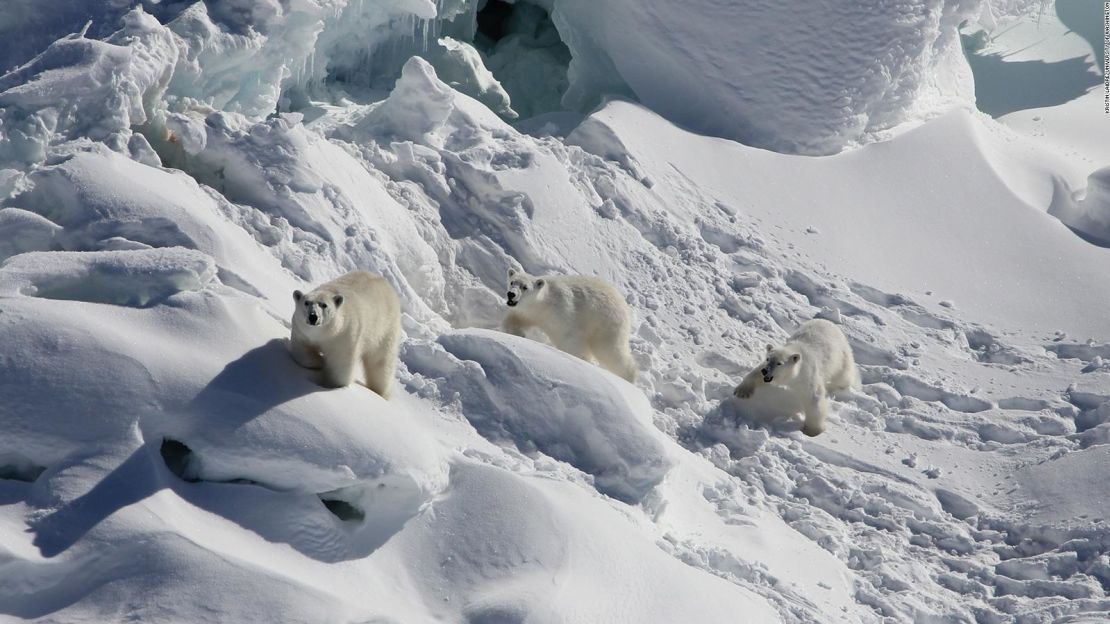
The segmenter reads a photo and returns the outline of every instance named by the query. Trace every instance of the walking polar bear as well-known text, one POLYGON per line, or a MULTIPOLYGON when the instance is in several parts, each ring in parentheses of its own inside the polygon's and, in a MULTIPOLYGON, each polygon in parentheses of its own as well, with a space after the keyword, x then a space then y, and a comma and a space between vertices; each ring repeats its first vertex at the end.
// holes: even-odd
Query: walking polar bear
POLYGON ((587 361, 594 357, 602 367, 631 382, 635 380, 637 369, 629 351, 630 311, 622 295, 614 287, 600 279, 588 276, 549 276, 538 278, 510 269, 508 275, 507 304, 510 308, 503 320, 502 328, 507 333, 522 336, 528 328, 535 327, 543 331, 557 348, 587 361))
POLYGON ((354 271, 321 285, 306 294, 296 289, 292 295, 297 305, 293 314, 290 344, 292 357, 301 366, 322 371, 321 385, 334 388, 350 385, 355 379, 357 368, 361 365, 367 387, 384 398, 389 398, 401 337, 401 318, 399 298, 388 282, 379 276, 364 271, 354 271))
POLYGON ((766 360, 749 373, 735 389, 734 394, 741 399, 751 397, 761 381, 784 386, 804 404, 805 419, 802 431, 809 436, 816 436, 825 430, 825 422, 828 412, 828 394, 834 391, 860 387, 860 379, 850 345, 841 330, 828 320, 816 319, 802 324, 782 347, 767 346, 766 360))

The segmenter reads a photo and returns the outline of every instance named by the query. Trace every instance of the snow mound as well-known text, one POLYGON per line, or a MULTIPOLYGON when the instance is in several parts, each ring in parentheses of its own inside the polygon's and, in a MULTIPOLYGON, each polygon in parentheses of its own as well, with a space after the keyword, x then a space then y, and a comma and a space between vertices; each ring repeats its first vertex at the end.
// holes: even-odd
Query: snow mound
POLYGON ((539 451, 592 475, 599 491, 629 502, 639 501, 664 477, 674 461, 669 458, 660 433, 651 425, 651 406, 643 394, 614 375, 534 341, 485 330, 465 330, 440 335, 441 350, 431 345, 407 348, 405 358, 410 370, 436 381, 441 398, 457 397, 463 411, 480 434, 496 442, 511 442, 524 453, 539 451))
POLYGON ((555 3, 554 20, 573 55, 569 70, 570 85, 563 102, 576 109, 595 107, 605 94, 626 93, 672 121, 699 132, 718 135, 777 151, 815 154, 830 153, 881 134, 905 122, 928 118, 955 106, 970 108, 974 99, 971 75, 962 51, 956 27, 976 11, 976 3, 942 0, 865 6, 848 0, 822 0, 800 11, 777 2, 721 3, 708 0, 681 3, 663 2, 564 0, 555 3))
POLYGON ((780 618, 758 596, 725 580, 706 575, 668 555, 662 547, 637 535, 636 522, 599 498, 589 496, 571 484, 548 481, 541 476, 519 475, 488 466, 458 463, 452 471, 452 490, 438 502, 437 513, 424 515, 386 549, 395 551, 413 578, 422 579, 432 591, 426 595, 433 617, 470 622, 541 621, 619 621, 774 622, 780 618), (499 546, 491 552, 487 535, 498 535, 499 546))
POLYGON ((0 260, 21 253, 31 251, 46 251, 52 249, 56 236, 63 228, 43 217, 32 212, 16 208, 5 208, 0 210, 0 260))

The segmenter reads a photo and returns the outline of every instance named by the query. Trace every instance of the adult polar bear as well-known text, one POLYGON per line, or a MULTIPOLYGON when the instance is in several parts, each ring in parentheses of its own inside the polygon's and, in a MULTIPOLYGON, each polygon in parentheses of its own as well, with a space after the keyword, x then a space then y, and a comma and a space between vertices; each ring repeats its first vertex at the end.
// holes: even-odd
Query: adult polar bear
POLYGON ((305 368, 322 369, 322 385, 333 388, 347 386, 354 381, 360 363, 364 373, 366 386, 384 398, 388 398, 395 370, 401 335, 401 318, 399 298, 390 284, 378 275, 356 270, 319 286, 307 294, 296 289, 293 294, 296 305, 292 321, 290 348, 294 360, 305 368))
POLYGON ((803 431, 806 435, 816 436, 825 430, 825 422, 828 412, 828 393, 860 386, 860 379, 850 345, 842 332, 835 324, 823 319, 815 319, 802 324, 782 347, 767 346, 767 358, 745 377, 733 393, 740 398, 750 398, 761 381, 781 385, 797 397, 804 406, 805 416, 803 431))
POLYGON ((507 305, 511 308, 504 318, 502 329, 507 332, 521 337, 529 327, 535 327, 543 331, 557 348, 587 361, 594 357, 601 366, 631 382, 635 380, 637 370, 629 349, 630 311, 622 295, 614 287, 600 279, 588 276, 548 276, 537 278, 510 268, 507 305))

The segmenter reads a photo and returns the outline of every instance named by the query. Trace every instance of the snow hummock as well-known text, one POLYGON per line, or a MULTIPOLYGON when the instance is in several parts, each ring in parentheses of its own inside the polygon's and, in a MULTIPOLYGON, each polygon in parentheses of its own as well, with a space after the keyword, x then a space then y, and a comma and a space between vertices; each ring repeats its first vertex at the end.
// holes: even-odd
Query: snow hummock
MULTIPOLYGON (((1110 340, 1106 326, 1105 168, 1099 143, 1074 131, 1080 98, 992 118, 972 109, 955 24, 981 6, 925 1, 867 10, 839 2, 797 7, 540 2, 520 15, 537 29, 525 44, 552 43, 546 15, 571 56, 566 93, 583 114, 510 125, 502 103, 519 112, 515 72, 497 74, 525 30, 485 43, 474 30, 478 4, 466 1, 89 4, 108 25, 62 28, 74 14, 59 11, 46 39, 0 79, 0 568, 0 614, 53 621, 544 621, 714 622, 1051 621, 1100 619, 1110 607, 1104 468, 1110 435, 1110 340), (360 385, 324 391, 287 354, 291 293, 357 268, 381 273, 402 295, 405 333, 396 397, 387 402, 360 385), (507 268, 597 275, 620 288, 633 311, 632 353, 641 372, 635 385, 548 346, 540 333, 524 338, 499 333, 507 268), (737 402, 730 391, 764 351, 809 318, 827 318, 843 328, 862 370, 863 388, 836 397, 825 434, 803 437, 797 408, 768 391, 737 402), (454 71, 433 50, 448 38, 457 42, 454 71), (860 141, 868 145, 823 158, 765 151, 832 152, 860 141), (1044 116, 1043 133, 1023 125, 1030 110, 1044 116)), ((1038 17, 998 5, 990 31, 1038 17)), ((4 16, 34 27, 23 3, 4 16)), ((558 82, 530 106, 549 107, 558 82)))
POLYGON ((642 394, 613 375, 565 365, 568 354, 557 357, 545 352, 551 349, 531 341, 484 330, 471 330, 441 335, 439 341, 445 351, 414 350, 403 357, 410 370, 428 377, 445 377, 439 385, 440 392, 457 393, 462 409, 474 427, 488 439, 507 438, 525 452, 540 451, 594 476, 596 489, 621 500, 638 501, 663 479, 672 463, 660 432, 652 426, 650 404, 642 394))

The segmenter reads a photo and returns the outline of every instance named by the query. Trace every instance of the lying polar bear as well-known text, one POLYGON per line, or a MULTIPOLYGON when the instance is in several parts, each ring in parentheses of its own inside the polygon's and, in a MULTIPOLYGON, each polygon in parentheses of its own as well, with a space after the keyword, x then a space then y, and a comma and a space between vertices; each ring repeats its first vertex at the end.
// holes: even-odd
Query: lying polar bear
POLYGON ((825 430, 825 422, 828 412, 828 394, 839 390, 859 388, 860 379, 851 348, 840 328, 827 320, 815 319, 802 324, 782 347, 767 346, 767 356, 764 362, 745 377, 733 393, 742 400, 751 397, 761 381, 781 385, 796 396, 805 407, 805 420, 802 431, 808 436, 816 436, 825 430))
POLYGON ((292 321, 290 347, 293 358, 301 366, 311 369, 322 369, 322 385, 333 388, 347 386, 353 382, 359 365, 364 373, 366 386, 384 398, 388 399, 396 365, 401 336, 400 305, 397 294, 386 280, 368 272, 354 271, 319 286, 307 294, 295 289, 293 295, 296 305, 292 321))
POLYGON ((535 327, 543 331, 557 348, 587 361, 594 357, 602 367, 631 382, 635 380, 637 370, 629 350, 630 311, 623 297, 614 287, 600 279, 588 276, 550 276, 538 278, 510 269, 507 302, 510 309, 504 318, 502 329, 507 332, 521 337, 529 327, 535 327))

